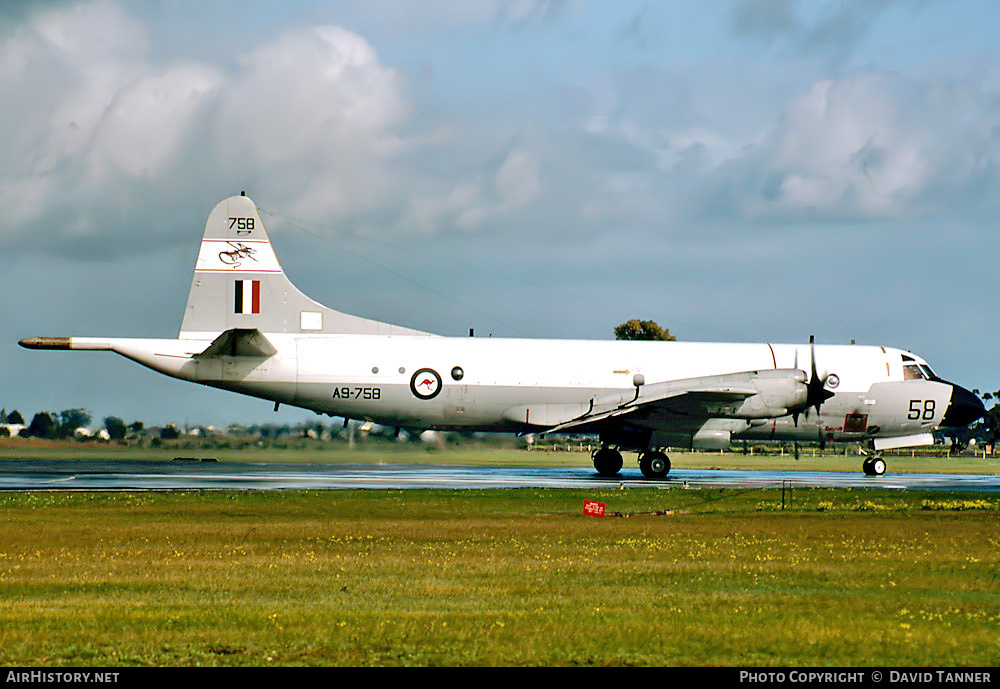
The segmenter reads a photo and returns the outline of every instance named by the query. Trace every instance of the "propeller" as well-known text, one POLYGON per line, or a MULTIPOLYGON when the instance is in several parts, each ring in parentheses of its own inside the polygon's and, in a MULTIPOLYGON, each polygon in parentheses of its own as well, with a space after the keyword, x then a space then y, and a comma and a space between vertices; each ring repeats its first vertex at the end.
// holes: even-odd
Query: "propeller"
POLYGON ((951 443, 950 454, 958 455, 967 447, 968 443, 962 441, 964 440, 962 436, 959 432, 956 432, 950 436, 952 442, 951 443))
MULTIPOLYGON (((809 408, 814 407, 818 413, 823 402, 832 397, 836 394, 826 389, 826 383, 829 376, 820 377, 817 372, 815 352, 815 340, 814 335, 810 335, 809 341, 811 356, 811 368, 809 380, 806 384, 806 402, 792 414, 794 425, 797 427, 799 413, 804 411, 808 420, 809 408)), ((795 368, 798 368, 797 353, 796 349, 795 368)))
POLYGON ((987 444, 993 447, 995 453, 996 442, 999 435, 1000 437, 1000 413, 994 413, 996 407, 985 415, 983 419, 987 428, 987 436, 986 440, 987 444))

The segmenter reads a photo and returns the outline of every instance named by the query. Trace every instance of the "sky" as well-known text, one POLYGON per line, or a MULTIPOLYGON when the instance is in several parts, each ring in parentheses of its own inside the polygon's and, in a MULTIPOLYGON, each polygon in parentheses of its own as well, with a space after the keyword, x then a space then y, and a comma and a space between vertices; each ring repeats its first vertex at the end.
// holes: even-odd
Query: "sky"
POLYGON ((316 416, 167 378, 112 354, 26 351, 16 344, 24 336, 176 337, 207 213, 219 200, 244 190, 258 205, 286 274, 304 293, 337 310, 446 335, 612 339, 614 326, 630 318, 653 319, 684 341, 856 343, 899 347, 919 353, 946 379, 983 391, 999 389, 995 300, 1000 200, 1000 4, 911 0, 712 0, 703 3, 589 2, 571 0, 212 2, 12 2, 0 6, 0 259, 4 308, 0 326, 0 407, 28 414, 72 408, 154 424, 291 423, 316 416))

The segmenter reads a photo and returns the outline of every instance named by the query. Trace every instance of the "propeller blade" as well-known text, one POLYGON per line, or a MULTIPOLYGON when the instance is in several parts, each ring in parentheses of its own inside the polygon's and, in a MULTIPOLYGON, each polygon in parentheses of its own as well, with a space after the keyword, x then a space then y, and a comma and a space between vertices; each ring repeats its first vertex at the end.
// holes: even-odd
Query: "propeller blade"
POLYGON ((988 432, 988 441, 990 445, 995 445, 998 436, 1000 436, 1000 415, 989 413, 985 416, 988 432))
POLYGON ((822 403, 828 399, 834 396, 833 392, 826 389, 825 387, 828 376, 820 377, 817 370, 815 352, 815 338, 813 334, 809 337, 811 365, 810 378, 807 384, 807 394, 806 413, 808 414, 809 407, 814 407, 819 414, 822 403))

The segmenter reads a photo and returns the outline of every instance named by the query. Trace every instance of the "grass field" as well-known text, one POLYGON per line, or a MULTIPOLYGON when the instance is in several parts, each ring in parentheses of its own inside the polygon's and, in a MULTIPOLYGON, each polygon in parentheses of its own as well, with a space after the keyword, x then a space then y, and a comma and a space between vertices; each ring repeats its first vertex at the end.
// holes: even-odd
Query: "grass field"
POLYGON ((0 663, 7 665, 483 665, 998 665, 1000 652, 1000 498, 862 490, 795 490, 781 510, 781 492, 672 490, 356 491, 255 493, 0 493, 0 663), (583 498, 599 499, 624 517, 597 519, 581 515, 583 498))

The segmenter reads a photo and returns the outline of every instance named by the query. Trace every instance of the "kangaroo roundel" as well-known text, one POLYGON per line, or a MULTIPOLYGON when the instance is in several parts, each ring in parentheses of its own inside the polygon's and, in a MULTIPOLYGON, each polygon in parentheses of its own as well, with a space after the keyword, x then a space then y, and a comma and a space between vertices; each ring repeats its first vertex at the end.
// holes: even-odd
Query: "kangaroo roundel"
POLYGON ((415 372, 411 378, 410 385, 411 392, 417 397, 421 399, 428 400, 437 396, 440 392, 442 388, 442 380, 439 374, 431 368, 421 368, 415 372))

